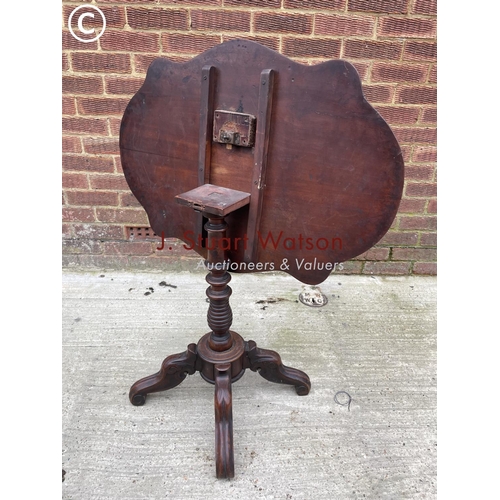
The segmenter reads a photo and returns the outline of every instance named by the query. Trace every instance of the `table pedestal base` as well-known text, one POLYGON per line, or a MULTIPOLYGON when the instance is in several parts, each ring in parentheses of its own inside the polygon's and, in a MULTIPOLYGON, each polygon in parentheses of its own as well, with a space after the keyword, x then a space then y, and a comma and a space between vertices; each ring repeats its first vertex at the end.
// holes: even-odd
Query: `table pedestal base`
POLYGON ((199 371, 205 380, 215 385, 215 427, 216 473, 218 478, 234 478, 232 398, 231 385, 241 377, 247 368, 259 372, 261 376, 272 382, 294 385, 298 395, 308 395, 310 388, 310 379, 304 372, 284 366, 279 355, 274 351, 257 348, 255 341, 245 342, 241 336, 231 330, 232 313, 229 301, 232 291, 228 284, 231 280, 231 276, 224 265, 227 261, 225 248, 227 224, 224 217, 249 203, 250 194, 209 184, 205 184, 195 189, 177 196, 178 202, 195 209, 204 210, 203 214, 208 220, 204 227, 207 232, 207 263, 210 271, 206 277, 209 286, 206 291, 209 302, 207 321, 211 331, 202 337, 197 344, 190 344, 184 353, 171 355, 164 360, 159 372, 138 381, 131 387, 129 396, 132 404, 137 406, 144 405, 147 394, 167 390, 179 385, 187 375, 199 371))
POLYGON ((188 375, 199 371, 205 380, 215 385, 214 399, 215 409, 215 438, 216 474, 218 478, 234 478, 233 425, 231 384, 241 378, 247 368, 258 373, 267 380, 278 383, 293 385, 298 395, 308 395, 311 386, 309 377, 302 371, 283 365, 280 355, 274 351, 258 348, 254 341, 245 342, 240 335, 232 331, 230 333, 233 340, 231 348, 225 351, 213 351, 208 344, 210 334, 204 335, 197 344, 190 344, 185 352, 171 355, 164 360, 159 371, 134 383, 130 390, 129 397, 132 404, 136 406, 144 405, 147 394, 168 390, 180 384, 188 375))

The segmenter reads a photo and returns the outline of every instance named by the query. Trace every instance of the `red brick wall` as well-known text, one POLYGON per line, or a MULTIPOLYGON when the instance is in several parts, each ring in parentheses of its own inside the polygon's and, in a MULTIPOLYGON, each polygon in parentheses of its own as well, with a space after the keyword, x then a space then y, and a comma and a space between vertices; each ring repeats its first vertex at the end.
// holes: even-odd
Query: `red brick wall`
POLYGON ((370 274, 436 274, 436 0, 99 0, 95 2, 63 1, 63 260, 65 266, 158 268, 196 256, 182 250, 179 241, 167 242, 169 250, 157 251, 155 241, 128 241, 125 227, 149 225, 147 216, 128 189, 121 169, 118 145, 119 123, 127 102, 143 82, 148 65, 155 57, 164 56, 177 60, 186 60, 219 43, 237 37, 255 40, 299 62, 312 65, 331 58, 346 59, 355 65, 361 76, 366 97, 392 127, 402 147, 406 166, 404 196, 395 222, 385 237, 367 253, 344 265, 346 272, 370 274), (84 43, 74 39, 68 29, 68 17, 73 9, 84 4, 96 4, 106 16, 107 28, 98 41, 84 43))

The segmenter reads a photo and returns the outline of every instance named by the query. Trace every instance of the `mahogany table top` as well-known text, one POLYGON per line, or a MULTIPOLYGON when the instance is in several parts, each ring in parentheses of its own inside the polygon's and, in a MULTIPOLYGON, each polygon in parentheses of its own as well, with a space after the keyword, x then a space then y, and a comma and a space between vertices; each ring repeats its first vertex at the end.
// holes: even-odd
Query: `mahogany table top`
MULTIPOLYGON (((326 264, 346 261, 368 250, 387 232, 397 212, 403 188, 404 166, 400 148, 390 128, 363 96, 360 79, 354 67, 346 61, 332 60, 313 66, 302 65, 254 42, 235 40, 217 46, 184 63, 176 63, 164 58, 156 59, 150 66, 144 84, 128 104, 121 124, 120 147, 123 169, 130 188, 147 212, 155 233, 191 242, 203 231, 200 215, 176 203, 176 196, 206 183, 251 194, 249 203, 228 215, 228 237, 239 238, 240 245, 230 250, 228 256, 235 263, 253 262, 272 263, 275 270, 284 270, 305 283, 318 284, 331 273, 326 264), (282 267, 285 259, 289 269, 282 267)), ((195 245, 195 251, 206 257, 206 248, 195 245)))

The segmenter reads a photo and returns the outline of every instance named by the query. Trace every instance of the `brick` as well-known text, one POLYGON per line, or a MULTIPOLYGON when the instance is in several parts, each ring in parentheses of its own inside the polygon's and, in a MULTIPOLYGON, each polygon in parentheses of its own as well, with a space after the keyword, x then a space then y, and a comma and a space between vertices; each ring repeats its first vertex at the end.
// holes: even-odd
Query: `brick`
POLYGON ((90 239, 124 239, 124 231, 122 226, 114 225, 92 224, 75 224, 73 228, 75 234, 75 238, 90 239))
POLYGON ((188 17, 187 10, 167 9, 132 8, 131 7, 127 7, 127 17, 129 26, 134 29, 139 30, 147 29, 162 30, 188 30, 188 17))
POLYGON ((67 54, 63 53, 62 56, 62 71, 66 71, 70 69, 69 58, 67 54))
POLYGON ((66 195, 69 205, 84 206, 118 206, 118 194, 114 192, 96 191, 68 191, 66 195))
POLYGON ((115 168, 115 172, 123 175, 124 174, 120 156, 115 156, 114 158, 115 168))
POLYGON ((258 32, 280 33, 307 34, 312 34, 312 16, 304 14, 285 14, 257 12, 254 15, 254 30, 258 32))
POLYGON ((62 237, 65 238, 73 238, 74 234, 73 232, 73 228, 71 224, 64 224, 63 222, 62 227, 62 237))
POLYGON ((110 118, 108 119, 110 130, 110 135, 113 136, 118 137, 119 135, 121 123, 121 119, 119 118, 110 118))
POLYGON ((140 207, 141 205, 135 196, 131 193, 120 193, 120 206, 125 207, 140 207))
POLYGON ((164 238, 164 248, 160 250, 161 246, 161 240, 158 236, 158 240, 153 243, 153 248, 156 256, 161 257, 175 257, 177 258, 182 257, 183 259, 189 258, 200 259, 194 252, 184 249, 183 246, 185 243, 175 238, 164 238))
POLYGON ((412 9, 412 13, 418 14, 429 15, 437 15, 437 0, 415 0, 412 9))
POLYGON ((107 241, 109 242, 104 242, 102 246, 104 254, 129 255, 153 255, 153 244, 150 242, 133 242, 129 241, 121 242, 107 241))
POLYGON ((77 71, 93 73, 99 72, 106 73, 131 73, 130 55, 128 54, 87 53, 76 52, 72 54, 72 65, 74 70, 77 71))
POLYGON ((193 59, 193 55, 182 55, 170 53, 168 56, 168 60, 179 63, 190 61, 193 59))
POLYGON ((436 249, 430 248, 426 249, 416 248, 394 248, 392 254, 392 259, 396 261, 415 261, 417 260, 422 261, 435 261, 437 257, 436 249))
POLYGON ((423 143, 436 144, 437 138, 437 129, 433 128, 393 128, 393 132, 400 143, 423 143))
POLYGON ((234 36, 222 35, 222 41, 224 42, 229 40, 238 39, 245 40, 254 41, 263 45, 273 50, 278 51, 280 43, 279 38, 275 37, 263 36, 234 36))
POLYGON ((437 220, 435 216, 405 216, 400 219, 399 226, 401 230, 435 230, 437 227, 437 220))
POLYGON ((402 199, 399 208, 398 212, 403 213, 423 213, 424 211, 426 200, 416 199, 402 199))
POLYGON ((437 121, 437 109, 435 108, 426 108, 422 110, 422 117, 421 121, 423 122, 436 123, 437 121))
POLYGON ((78 153, 82 151, 82 148, 80 138, 76 137, 67 136, 63 136, 62 141, 62 149, 63 153, 78 153))
POLYGON ((412 150, 412 146, 406 145, 401 145, 400 147, 404 162, 406 163, 410 162, 412 150))
POLYGON ((102 251, 101 242, 94 240, 65 239, 62 243, 62 254, 100 254, 102 251))
POLYGON ((74 173, 64 172, 62 175, 62 187, 72 189, 70 188, 83 189, 88 189, 89 186, 86 174, 82 173, 74 173))
POLYGON ((201 11, 197 10, 193 10, 191 13, 191 29, 201 31, 205 30, 222 31, 231 31, 229 32, 240 31, 246 32, 250 31, 250 26, 251 16, 250 12, 242 11, 212 10, 205 10, 201 11))
POLYGON ((432 180, 434 173, 434 166, 422 165, 424 166, 405 166, 405 178, 408 180, 432 180))
POLYGON ((433 84, 437 83, 437 65, 433 65, 429 73, 428 83, 433 83, 433 84))
POLYGON ((373 103, 387 103, 392 101, 393 96, 394 92, 394 88, 389 86, 375 85, 366 85, 366 83, 363 87, 363 93, 368 102, 373 103))
POLYGON ((413 124, 418 120, 419 109, 414 107, 388 106, 375 106, 376 109, 380 114, 390 125, 401 124, 413 124))
POLYGON ((126 26, 125 8, 121 6, 99 6, 106 18, 106 29, 117 28, 123 29, 126 26))
POLYGON ((103 222, 114 223, 123 223, 128 225, 133 224, 144 225, 149 226, 149 221, 146 212, 142 209, 100 209, 99 207, 96 211, 97 219, 103 222))
POLYGON ((371 75, 371 82, 404 82, 423 83, 427 80, 428 65, 418 65, 381 63, 375 62, 372 68, 371 75))
POLYGON ((355 260, 361 260, 380 261, 384 261, 388 259, 390 251, 389 248, 380 248, 372 248, 360 255, 355 258, 355 260))
POLYGON ((128 259, 130 268, 142 270, 153 270, 157 272, 160 270, 170 270, 173 268, 177 268, 181 267, 185 270, 195 270, 198 262, 195 256, 180 260, 177 256, 173 258, 169 256, 165 257, 149 256, 129 256, 128 259))
POLYGON ((437 213, 437 200, 429 200, 427 209, 427 213, 429 213, 433 214, 437 213))
POLYGON ((281 0, 224 0, 224 6, 227 7, 244 7, 244 6, 248 7, 269 8, 281 8, 281 0))
POLYGON ((434 183, 408 183, 405 192, 406 196, 421 197, 433 197, 437 196, 437 185, 434 183))
POLYGON ((374 12, 375 13, 398 13, 402 14, 408 12, 408 0, 348 0, 348 11, 374 12))
POLYGON ((129 262, 127 256, 111 255, 79 255, 78 257, 79 267, 81 268, 98 269, 104 271, 111 269, 115 270, 128 269, 129 267, 129 262))
POLYGON ((404 18, 387 17, 379 20, 378 29, 378 36, 383 37, 428 38, 436 38, 436 20, 432 19, 404 18))
POLYGON ((345 9, 346 0, 284 0, 283 5, 284 9, 293 9, 312 10, 316 9, 327 10, 335 10, 344 11, 345 9))
POLYGON ((183 53, 198 54, 213 47, 221 42, 221 38, 220 35, 180 34, 176 33, 164 33, 162 36, 162 52, 178 52, 183 53))
POLYGON ((422 233, 421 235, 420 244, 423 246, 433 246, 433 247, 437 246, 437 234, 435 233, 422 233))
POLYGON ((121 98, 77 98, 77 106, 80 113, 90 115, 115 115, 122 116, 125 109, 128 104, 129 100, 121 98))
POLYGON ((110 173, 114 171, 113 160, 109 157, 89 157, 81 156, 63 155, 62 165, 64 170, 84 171, 95 172, 108 172, 110 173))
POLYGON ((283 54, 291 57, 313 57, 336 58, 340 58, 341 40, 323 39, 295 38, 283 38, 282 52, 283 54))
MULTIPOLYGON (((99 5, 99 7, 103 13, 106 19, 106 29, 115 28, 125 28, 125 11, 123 7, 117 6, 103 6, 99 5)), ((91 28, 90 23, 95 20, 94 28, 99 33, 102 22, 99 15, 92 9, 88 10, 95 15, 94 19, 87 18, 84 24, 87 28, 91 28)), ((65 5, 63 8, 65 22, 65 26, 67 26, 67 22, 69 18, 70 13, 74 10, 75 6, 73 5, 65 5)), ((72 21, 73 28, 77 34, 77 17, 74 17, 72 21)), ((83 8, 79 13, 79 14, 84 12, 83 8)), ((90 38, 96 35, 93 34, 90 38)), ((85 39, 85 36, 80 37, 85 39)))
POLYGON ((437 265, 436 263, 416 262, 413 267, 413 274, 424 275, 437 275, 437 265))
POLYGON ((437 98, 437 89, 434 87, 399 87, 396 97, 396 102, 406 104, 436 104, 437 98))
MULTIPOLYGON (((71 33, 70 31, 62 30, 62 50, 87 50, 89 51, 98 49, 98 45, 96 41, 85 43, 76 39, 71 33)), ((80 38, 85 39, 85 35, 78 32, 76 29, 75 32, 80 38)), ((86 36, 89 38, 96 36, 94 34, 86 36)), ((99 26, 102 27, 102 24, 99 26)))
POLYGON ((79 255, 74 255, 70 254, 68 255, 62 255, 61 258, 61 264, 63 269, 72 268, 76 268, 80 267, 79 259, 79 255))
POLYGON ((378 245, 403 246, 416 245, 418 240, 418 233, 414 232, 404 232, 388 231, 384 237, 379 241, 378 245))
POLYGON ((322 63, 326 61, 325 60, 324 58, 318 59, 314 59, 310 58, 306 59, 306 58, 293 57, 289 57, 291 60, 297 63, 304 65, 309 66, 322 63))
POLYGON ((412 157, 413 162, 437 162, 437 148, 433 146, 417 146, 414 151, 412 157))
POLYGON ((410 262, 366 262, 363 270, 363 274, 378 275, 404 275, 409 274, 410 266, 410 262))
POLYGON ((64 94, 102 94, 103 90, 102 77, 76 76, 63 76, 62 81, 62 90, 64 94))
POLYGON ((96 174, 90 176, 90 186, 92 189, 115 190, 124 190, 129 191, 129 187, 124 176, 122 175, 100 175, 96 174))
MULTIPOLYGON (((99 0, 99 3, 118 3, 122 4, 127 3, 144 3, 155 4, 159 1, 157 0, 99 0)), ((187 0, 180 0, 182 2, 187 0)), ((175 3, 176 0, 174 0, 175 3)))
POLYGON ((214 6, 221 5, 222 0, 158 0, 160 4, 166 4, 179 6, 190 5, 205 5, 214 6))
POLYGON ((402 42, 389 42, 365 40, 346 40, 345 43, 343 58, 347 58, 380 59, 398 60, 400 58, 402 51, 402 42))
POLYGON ((92 134, 103 135, 107 135, 108 131, 107 123, 105 119, 86 118, 74 117, 63 117, 62 122, 62 128, 63 132, 76 133, 92 134))
POLYGON ((403 60, 420 60, 435 61, 437 56, 437 44, 435 43, 423 42, 406 40, 403 56, 403 60))
POLYGON ((140 52, 159 52, 160 48, 160 36, 156 33, 149 33, 131 32, 106 30, 105 34, 101 37, 100 42, 102 50, 115 51, 140 52))
POLYGON ((83 138, 83 142, 84 148, 86 153, 93 154, 120 154, 119 147, 119 143, 118 138, 104 137, 99 138, 83 138))
POLYGON ((81 208, 67 207, 63 207, 62 212, 62 217, 63 221, 68 222, 94 222, 95 218, 94 211, 90 208, 81 208))
POLYGON ((358 73, 361 80, 362 81, 363 81, 367 78, 368 72, 370 66, 369 63, 359 62, 355 61, 351 61, 351 63, 356 69, 358 73))
POLYGON ((150 65, 153 61, 159 57, 158 55, 144 55, 138 54, 133 57, 135 71, 139 73, 146 73, 150 65))
POLYGON ((140 78, 132 78, 122 77, 106 76, 104 80, 106 92, 107 94, 132 95, 136 93, 144 82, 144 79, 140 78))
POLYGON ((343 262, 341 266, 338 264, 335 270, 335 274, 344 275, 356 274, 360 274, 363 266, 363 261, 358 261, 350 260, 352 261, 343 262))
POLYGON ((63 96, 62 103, 62 114, 65 115, 72 115, 76 114, 76 107, 75 100, 73 97, 63 96))
POLYGON ((375 19, 371 17, 344 16, 334 15, 316 14, 315 21, 314 33, 318 35, 345 36, 373 36, 375 24, 375 19))

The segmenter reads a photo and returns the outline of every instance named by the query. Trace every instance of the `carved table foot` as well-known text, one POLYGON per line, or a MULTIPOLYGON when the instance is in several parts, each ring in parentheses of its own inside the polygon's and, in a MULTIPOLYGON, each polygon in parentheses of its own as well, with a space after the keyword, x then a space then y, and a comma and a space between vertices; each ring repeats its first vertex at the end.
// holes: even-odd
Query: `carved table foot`
POLYGON ((272 382, 294 385, 298 395, 306 395, 310 392, 311 384, 308 375, 299 370, 283 365, 280 355, 274 351, 258 348, 254 341, 247 341, 247 358, 250 363, 248 367, 253 371, 258 371, 262 377, 272 382))
POLYGON ((196 344, 192 343, 184 353, 176 354, 167 357, 163 362, 160 371, 154 374, 141 379, 133 384, 130 390, 129 395, 130 402, 136 406, 143 406, 146 400, 146 395, 150 393, 164 391, 175 387, 181 383, 187 375, 195 373, 197 357, 196 344))
POLYGON ((234 478, 233 428, 232 405, 231 376, 231 363, 224 364, 219 364, 214 366, 215 376, 215 391, 214 395, 215 411, 215 444, 216 466, 216 474, 217 478, 234 478))

